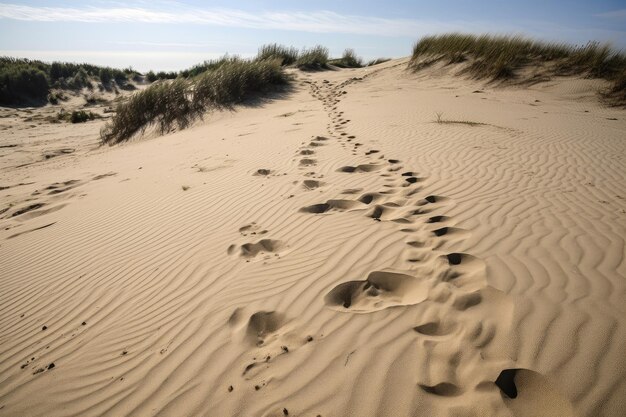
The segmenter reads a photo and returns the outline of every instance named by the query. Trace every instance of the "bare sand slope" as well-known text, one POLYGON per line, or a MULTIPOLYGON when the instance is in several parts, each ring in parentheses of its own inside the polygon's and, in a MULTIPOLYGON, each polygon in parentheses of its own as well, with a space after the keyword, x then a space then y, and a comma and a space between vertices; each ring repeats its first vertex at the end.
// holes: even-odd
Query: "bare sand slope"
MULTIPOLYGON (((92 149, 99 123, 84 135, 85 150, 15 167, 20 159, 13 148, 0 149, 10 161, 1 167, 2 201, 0 227, 0 416, 156 415, 179 416, 621 416, 626 413, 625 350, 626 113, 600 106, 592 90, 598 85, 589 80, 559 80, 526 88, 495 89, 433 69, 419 76, 405 72, 406 59, 367 69, 299 74, 296 91, 288 98, 216 115, 188 130, 112 148, 92 149)), ((20 150, 27 153, 30 142, 22 137, 20 150)), ((64 126, 70 138, 74 127, 64 126)))

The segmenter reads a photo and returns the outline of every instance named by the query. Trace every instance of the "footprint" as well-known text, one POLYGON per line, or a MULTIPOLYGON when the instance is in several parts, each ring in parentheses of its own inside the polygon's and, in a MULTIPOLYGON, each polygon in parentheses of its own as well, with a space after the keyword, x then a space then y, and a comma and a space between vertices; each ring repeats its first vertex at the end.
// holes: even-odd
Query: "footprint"
POLYGON ((375 205, 372 210, 367 213, 366 212, 366 216, 378 220, 389 220, 396 221, 403 223, 407 223, 411 221, 407 219, 396 218, 396 214, 398 209, 398 206, 391 203, 387 203, 382 205, 375 205))
POLYGON ((383 271, 374 271, 369 274, 366 280, 358 281, 351 281, 339 284, 328 293, 325 298, 326 305, 336 310, 363 313, 372 312, 395 306, 419 304, 428 297, 429 285, 427 281, 407 274, 383 271))
POLYGON ((359 164, 361 165, 353 166, 346 166, 342 167, 337 170, 338 172, 351 173, 373 172, 382 169, 382 165, 374 164, 359 164))
MULTIPOLYGON (((259 254, 264 253, 273 253, 278 251, 284 247, 283 242, 279 240, 267 239, 263 239, 255 243, 246 243, 240 246, 239 255, 245 258, 251 258, 255 257, 259 254)), ((237 246, 232 244, 228 249, 227 253, 232 254, 236 252, 237 246)))
POLYGON ((318 188, 323 185, 323 183, 319 181, 315 180, 304 180, 303 183, 303 187, 308 190, 313 190, 318 188))
POLYGON ((258 346, 263 345, 268 337, 279 330, 284 323, 284 315, 275 311, 259 311, 250 316, 246 329, 246 338, 252 346, 258 346))
POLYGON ((269 169, 257 169, 257 171, 252 175, 259 176, 266 176, 270 175, 272 171, 269 169))
POLYGON ((427 385, 419 384, 419 387, 424 391, 431 394, 439 396, 449 397, 453 397, 458 396, 462 394, 462 390, 456 385, 451 383, 444 382, 434 385, 427 385))
POLYGON ((357 201, 351 200, 343 200, 336 199, 332 200, 329 200, 325 203, 316 204, 309 206, 304 207, 299 210, 303 212, 315 214, 319 214, 327 212, 331 210, 342 211, 353 209, 363 205, 362 203, 357 201))
POLYGON ((26 213, 30 211, 36 210, 46 205, 44 204, 46 203, 35 203, 29 205, 25 207, 23 207, 17 210, 11 214, 11 217, 16 217, 26 213))
POLYGON ((449 219, 449 217, 441 215, 437 215, 439 216, 433 216, 429 218, 426 222, 427 223, 437 223, 445 221, 449 219))
POLYGON ((537 410, 541 410, 541 415, 549 416, 570 417, 575 415, 571 402, 557 389, 552 381, 545 376, 537 372, 527 369, 505 369, 500 374, 494 383, 499 389, 506 405, 512 412, 513 416, 518 417, 528 417, 537 415, 537 410))
MULTIPOLYGON (((60 194, 61 193, 67 191, 80 185, 80 180, 69 180, 64 182, 55 182, 44 188, 44 190, 49 190, 47 194, 50 195, 60 194)), ((97 180, 99 176, 93 178, 97 180)))
POLYGON ((437 321, 433 321, 415 327, 412 329, 416 332, 422 335, 427 336, 437 337, 442 336, 446 336, 454 332, 457 326, 453 324, 449 323, 444 323, 437 321))
POLYGON ((314 159, 305 158, 300 160, 300 165, 303 166, 312 166, 316 165, 317 161, 314 159))
POLYGON ((64 208, 68 204, 59 204, 43 210, 37 210, 46 205, 42 203, 37 203, 19 210, 13 213, 11 217, 20 216, 18 220, 29 220, 41 216, 55 212, 64 208))
POLYGON ((478 292, 474 292, 469 294, 464 294, 456 297, 456 298, 452 304, 454 308, 460 311, 464 311, 472 307, 476 306, 482 302, 482 295, 478 292))
POLYGON ((259 234, 259 235, 267 233, 267 230, 263 230, 259 231, 260 227, 260 226, 255 223, 257 222, 250 222, 252 223, 243 226, 239 228, 239 232, 244 236, 246 236, 249 234, 259 234))
POLYGON ((305 149, 300 151, 300 155, 313 155, 315 152, 313 150, 307 149, 305 149))
POLYGON ((418 201, 417 205, 422 206, 422 205, 438 203, 446 201, 448 199, 445 197, 433 195, 429 195, 419 202, 418 201))
POLYGON ((365 193, 357 200, 365 204, 369 204, 378 200, 382 198, 382 195, 381 195, 377 193, 365 193))
POLYGON ((407 182, 410 184, 413 184, 418 182, 422 180, 421 179, 417 177, 412 176, 410 177, 406 177, 405 180, 407 182))
MULTIPOLYGON (((108 173, 97 175, 92 178, 92 180, 99 180, 108 177, 117 175, 117 172, 108 172, 108 173)), ((77 180, 71 180, 72 183, 77 182, 77 180)))

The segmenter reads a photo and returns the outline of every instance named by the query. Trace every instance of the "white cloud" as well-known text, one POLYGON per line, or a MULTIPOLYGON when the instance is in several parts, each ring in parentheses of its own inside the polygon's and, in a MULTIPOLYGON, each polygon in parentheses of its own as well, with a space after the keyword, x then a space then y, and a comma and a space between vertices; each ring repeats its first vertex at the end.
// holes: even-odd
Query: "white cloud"
POLYGON ((108 8, 96 7, 75 8, 55 7, 39 7, 0 3, 0 18, 29 21, 52 22, 83 22, 100 23, 123 22, 190 24, 203 24, 234 27, 299 31, 321 33, 325 32, 393 36, 414 36, 419 33, 457 30, 461 27, 457 24, 443 24, 439 22, 420 21, 413 19, 396 19, 348 15, 344 15, 329 11, 299 12, 266 12, 254 13, 233 9, 197 9, 181 7, 169 10, 156 10, 139 7, 112 7, 108 8))
POLYGON ((619 9, 621 10, 616 10, 598 14, 594 16, 598 17, 621 20, 626 20, 626 9, 619 9))

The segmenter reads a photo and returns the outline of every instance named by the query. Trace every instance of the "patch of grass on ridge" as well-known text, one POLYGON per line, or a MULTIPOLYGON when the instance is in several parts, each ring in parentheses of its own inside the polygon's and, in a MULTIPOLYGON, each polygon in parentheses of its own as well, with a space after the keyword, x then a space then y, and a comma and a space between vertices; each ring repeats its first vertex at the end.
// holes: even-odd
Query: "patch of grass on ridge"
POLYGON ((366 66, 372 66, 377 65, 382 63, 387 62, 391 60, 390 58, 375 58, 377 59, 373 59, 368 62, 367 62, 366 66))
POLYGON ((349 48, 344 51, 344 52, 341 58, 329 60, 329 64, 334 65, 341 68, 359 68, 363 67, 363 62, 362 58, 358 57, 353 49, 349 48))
POLYGON ((286 66, 294 64, 298 60, 299 56, 299 52, 296 48, 280 45, 273 43, 275 44, 267 44, 260 47, 256 59, 259 60, 271 60, 280 59, 281 65, 286 66))
POLYGON ((287 83, 288 79, 278 60, 244 60, 236 57, 224 59, 218 66, 190 79, 179 77, 170 81, 165 80, 157 82, 144 90, 136 93, 118 105, 115 116, 103 128, 100 132, 102 143, 113 144, 127 140, 151 126, 156 126, 160 133, 165 133, 175 127, 184 129, 209 109, 226 107, 240 102, 251 94, 268 90, 279 85, 287 83))
POLYGON ((538 41, 519 36, 474 35, 454 33, 423 37, 414 46, 409 68, 416 71, 438 61, 443 61, 447 64, 459 63, 467 61, 467 66, 464 71, 479 79, 502 80, 518 78, 520 69, 531 66, 544 66, 548 74, 559 75, 582 75, 594 78, 604 78, 614 83, 603 95, 617 104, 626 105, 626 54, 620 51, 612 50, 610 46, 593 41, 583 46, 576 46, 560 43, 538 41))
POLYGON ((329 52, 328 48, 319 45, 308 49, 303 49, 298 58, 295 62, 295 66, 300 69, 309 70, 322 69, 327 68, 328 61, 329 57, 329 52))

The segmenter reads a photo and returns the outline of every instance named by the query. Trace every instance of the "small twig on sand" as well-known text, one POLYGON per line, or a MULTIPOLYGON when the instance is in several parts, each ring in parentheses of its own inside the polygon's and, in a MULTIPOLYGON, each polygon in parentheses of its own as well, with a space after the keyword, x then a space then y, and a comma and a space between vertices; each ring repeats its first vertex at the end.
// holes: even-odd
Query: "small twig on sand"
POLYGON ((344 366, 344 367, 347 366, 350 356, 354 353, 355 353, 356 350, 354 350, 348 354, 346 358, 346 360, 344 366))

